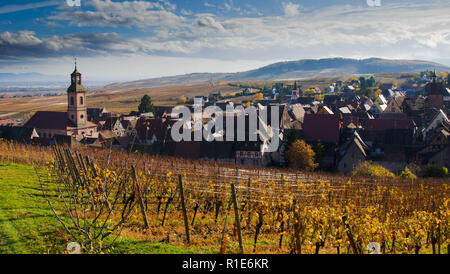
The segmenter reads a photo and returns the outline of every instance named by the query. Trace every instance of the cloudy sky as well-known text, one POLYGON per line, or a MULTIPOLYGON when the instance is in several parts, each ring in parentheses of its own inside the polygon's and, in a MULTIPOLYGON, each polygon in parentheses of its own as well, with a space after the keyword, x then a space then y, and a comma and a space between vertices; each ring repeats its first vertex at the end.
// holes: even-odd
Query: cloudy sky
POLYGON ((75 0, 42 0, 32 1, 20 0, 10 1, 0 0, 0 72, 38 72, 51 75, 69 74, 73 68, 73 58, 77 56, 80 70, 90 79, 103 80, 129 80, 181 74, 195 72, 232 72, 252 69, 275 62, 308 58, 345 57, 357 58, 376 57, 399 59, 419 59, 435 61, 450 65, 450 7, 447 0, 381 0, 381 6, 368 5, 378 0, 165 0, 140 1, 80 0, 82 6, 68 5, 75 0))

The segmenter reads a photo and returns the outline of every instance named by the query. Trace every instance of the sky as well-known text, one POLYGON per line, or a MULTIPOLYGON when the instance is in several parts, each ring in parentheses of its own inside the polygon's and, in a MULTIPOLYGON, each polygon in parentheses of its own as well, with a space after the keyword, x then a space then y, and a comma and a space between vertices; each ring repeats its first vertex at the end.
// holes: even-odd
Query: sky
POLYGON ((377 57, 395 59, 416 59, 434 61, 450 65, 450 6, 448 0, 226 0, 163 0, 141 1, 85 0, 42 0, 32 1, 20 0, 10 1, 0 0, 0 73, 20 73, 37 72, 50 75, 67 75, 73 70, 73 59, 77 57, 79 70, 89 79, 115 81, 133 80, 198 72, 235 72, 253 69, 276 62, 303 59, 312 59, 333 57, 362 58, 377 57))

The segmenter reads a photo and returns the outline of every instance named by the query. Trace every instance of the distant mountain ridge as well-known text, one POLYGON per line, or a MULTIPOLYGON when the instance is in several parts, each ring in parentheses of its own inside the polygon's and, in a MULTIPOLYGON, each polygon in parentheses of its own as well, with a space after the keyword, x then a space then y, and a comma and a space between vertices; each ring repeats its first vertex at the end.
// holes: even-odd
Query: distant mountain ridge
POLYGON ((356 74, 394 73, 407 72, 416 72, 428 69, 447 70, 450 68, 440 64, 432 62, 416 60, 392 60, 377 58, 362 59, 330 58, 324 59, 307 59, 295 61, 281 62, 270 65, 254 70, 242 73, 247 78, 265 78, 261 80, 266 80, 271 75, 275 77, 288 78, 307 75, 307 77, 318 76, 332 76, 356 74))
POLYGON ((356 74, 400 73, 405 72, 409 73, 427 70, 446 71, 450 71, 450 67, 445 66, 441 64, 433 62, 417 60, 394 60, 377 58, 361 59, 335 58, 326 58, 324 59, 306 59, 294 61, 279 62, 253 70, 235 73, 195 73, 176 76, 156 78, 122 83, 118 83, 106 86, 105 89, 119 90, 120 89, 145 88, 172 85, 179 85, 198 84, 211 82, 234 81, 267 80, 296 79, 320 77, 346 76, 356 74))
POLYGON ((29 73, 0 73, 0 82, 41 82, 62 81, 66 81, 67 77, 55 75, 46 75, 39 73, 35 72, 31 72, 29 73))

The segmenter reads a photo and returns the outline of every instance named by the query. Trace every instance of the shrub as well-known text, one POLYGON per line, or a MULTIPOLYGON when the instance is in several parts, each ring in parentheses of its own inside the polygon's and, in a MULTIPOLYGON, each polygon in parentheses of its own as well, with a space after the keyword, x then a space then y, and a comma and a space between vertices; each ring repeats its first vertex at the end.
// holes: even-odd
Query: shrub
POLYGON ((429 164, 423 169, 422 174, 423 177, 444 178, 448 176, 448 169, 445 167, 440 167, 437 165, 433 164, 429 164))
POLYGON ((371 177, 382 178, 395 178, 395 174, 394 174, 390 171, 379 165, 377 165, 369 161, 366 161, 361 164, 353 171, 352 175, 355 176, 371 177))
POLYGON ((400 178, 407 179, 417 179, 417 176, 407 167, 405 167, 405 168, 399 175, 400 178))

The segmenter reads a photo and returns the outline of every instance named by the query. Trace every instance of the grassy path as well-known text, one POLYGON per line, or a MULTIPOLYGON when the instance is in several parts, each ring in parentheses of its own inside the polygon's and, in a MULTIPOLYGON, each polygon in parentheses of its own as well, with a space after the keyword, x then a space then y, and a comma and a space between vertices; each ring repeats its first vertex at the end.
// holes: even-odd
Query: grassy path
MULTIPOLYGON (((29 166, 13 164, 0 164, 0 254, 11 253, 15 254, 20 253, 60 253, 64 251, 66 245, 64 239, 64 234, 60 224, 54 216, 42 194, 37 177, 33 168, 29 166)), ((190 250, 186 250, 179 247, 158 243, 153 243, 125 238, 119 238, 115 245, 114 252, 117 253, 191 253, 196 251, 190 250)))
POLYGON ((49 209, 45 200, 41 195, 35 172, 32 167, 13 164, 0 164, 0 253, 47 253, 51 248, 52 244, 57 244, 57 242, 51 243, 50 239, 56 237, 52 237, 57 231, 59 225, 49 209))

